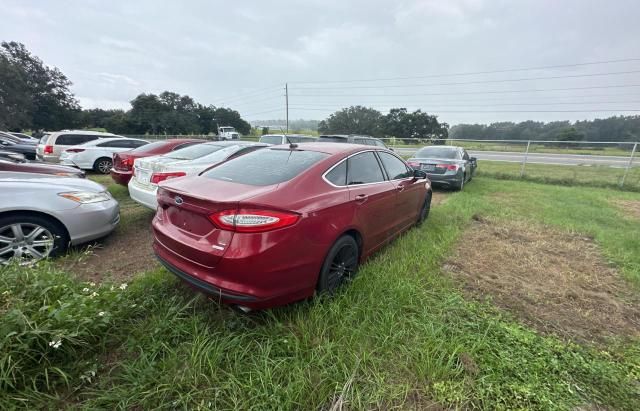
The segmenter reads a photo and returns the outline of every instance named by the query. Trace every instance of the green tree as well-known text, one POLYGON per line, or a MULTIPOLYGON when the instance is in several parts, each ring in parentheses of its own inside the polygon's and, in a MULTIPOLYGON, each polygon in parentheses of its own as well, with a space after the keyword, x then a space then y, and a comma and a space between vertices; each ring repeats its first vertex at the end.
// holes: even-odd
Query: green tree
POLYGON ((71 82, 59 69, 46 66, 38 57, 32 55, 23 44, 15 42, 1 42, 0 47, 0 125, 10 129, 20 129, 24 128, 39 129, 58 129, 74 126, 80 111, 79 105, 70 90, 71 82))
POLYGON ((408 112, 406 108, 392 108, 388 114, 382 117, 380 123, 385 136, 406 139, 408 143, 414 139, 433 141, 437 143, 444 143, 444 140, 448 138, 448 124, 438 122, 437 117, 421 111, 408 112))
POLYGON ((374 109, 361 106, 353 106, 337 111, 318 124, 318 130, 320 133, 353 134, 378 135, 380 131, 380 120, 382 116, 380 112, 374 109))

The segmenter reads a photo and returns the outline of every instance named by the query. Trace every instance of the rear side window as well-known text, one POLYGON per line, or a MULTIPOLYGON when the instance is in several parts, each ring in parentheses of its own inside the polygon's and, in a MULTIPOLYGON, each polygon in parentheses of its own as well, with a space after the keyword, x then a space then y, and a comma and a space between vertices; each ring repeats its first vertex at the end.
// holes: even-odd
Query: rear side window
POLYGON ((374 144, 375 145, 379 147, 387 148, 386 147, 386 146, 383 141, 377 140, 372 140, 374 144))
POLYGON ((360 138, 355 138, 354 141, 355 144, 369 145, 369 140, 360 138))
POLYGON ((408 169, 404 162, 399 159, 393 155, 388 153, 382 152, 378 152, 378 154, 386 171, 388 176, 390 180, 412 177, 414 173, 408 169))
POLYGON ((96 140, 100 137, 96 136, 90 135, 68 134, 70 135, 62 135, 58 136, 54 144, 63 146, 68 145, 78 145, 83 144, 90 141, 96 140))
POLYGON ((318 140, 318 141, 323 142, 333 142, 342 143, 346 143, 349 141, 345 138, 332 136, 320 136, 318 140))
POLYGON ((271 136, 265 135, 260 138, 259 142, 264 143, 277 145, 282 143, 283 138, 280 136, 271 136))
POLYGON ((257 186, 266 186, 285 182, 297 176, 322 159, 326 158, 328 154, 319 152, 276 149, 262 149, 242 156, 222 164, 202 174, 202 176, 213 179, 257 186))
POLYGON ((343 161, 336 166, 325 176, 328 181, 337 186, 346 186, 347 166, 347 161, 343 161))
POLYGON ((366 184, 384 181, 384 176, 378 161, 373 152, 366 152, 350 157, 347 161, 347 184, 350 185, 366 184))

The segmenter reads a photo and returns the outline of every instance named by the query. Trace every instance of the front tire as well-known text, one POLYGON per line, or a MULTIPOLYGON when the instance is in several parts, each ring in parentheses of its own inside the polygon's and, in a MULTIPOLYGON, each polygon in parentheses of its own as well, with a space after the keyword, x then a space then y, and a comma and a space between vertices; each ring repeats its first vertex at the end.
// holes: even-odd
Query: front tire
POLYGON ((93 170, 97 172, 103 174, 109 174, 111 170, 112 166, 112 159, 111 159, 107 157, 103 157, 98 159, 94 162, 93 170))
POLYGON ((349 235, 344 235, 337 240, 330 249, 324 262, 321 270, 317 286, 317 293, 333 295, 338 288, 345 282, 355 276, 359 263, 359 248, 355 239, 349 235))
POLYGON ((418 226, 422 225, 429 215, 432 197, 432 193, 429 192, 426 197, 425 201, 420 211, 416 225, 418 226))
POLYGON ((0 218, 0 264, 5 264, 12 260, 16 260, 21 264, 26 264, 64 253, 67 249, 69 241, 68 235, 64 227, 59 223, 51 219, 37 215, 11 215, 0 218))

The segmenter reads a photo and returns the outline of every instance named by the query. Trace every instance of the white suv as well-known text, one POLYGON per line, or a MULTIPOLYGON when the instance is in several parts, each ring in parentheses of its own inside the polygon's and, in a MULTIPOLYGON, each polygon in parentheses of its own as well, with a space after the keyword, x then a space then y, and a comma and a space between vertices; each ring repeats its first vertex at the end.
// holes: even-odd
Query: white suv
POLYGON ((91 131, 75 130, 65 130, 63 131, 48 133, 43 136, 38 145, 36 151, 36 155, 38 159, 47 162, 58 163, 60 155, 66 148, 102 138, 124 138, 115 134, 91 131))
POLYGON ((82 144, 70 147, 63 151, 60 156, 60 164, 70 166, 74 166, 84 170, 93 170, 99 173, 106 174, 110 173, 113 164, 112 159, 114 154, 134 149, 149 143, 150 142, 141 139, 119 138, 101 138, 82 144))

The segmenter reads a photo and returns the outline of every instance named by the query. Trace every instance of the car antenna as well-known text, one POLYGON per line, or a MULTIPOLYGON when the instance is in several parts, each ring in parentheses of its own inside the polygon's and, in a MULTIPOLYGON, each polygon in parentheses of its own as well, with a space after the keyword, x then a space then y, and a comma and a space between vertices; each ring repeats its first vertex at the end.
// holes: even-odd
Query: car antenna
POLYGON ((289 148, 292 150, 298 148, 298 145, 290 141, 289 137, 288 136, 280 126, 281 133, 282 132, 286 139, 289 144, 289 148))

